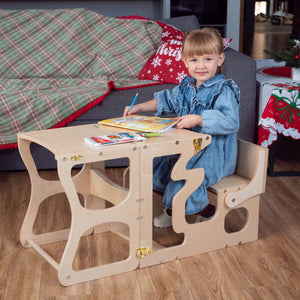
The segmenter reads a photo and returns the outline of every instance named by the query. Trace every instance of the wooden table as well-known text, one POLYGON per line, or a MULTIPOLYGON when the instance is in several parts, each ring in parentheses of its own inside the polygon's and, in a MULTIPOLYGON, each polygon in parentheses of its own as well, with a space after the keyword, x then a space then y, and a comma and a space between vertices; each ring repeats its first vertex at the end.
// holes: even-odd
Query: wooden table
POLYGON ((210 136, 187 130, 173 130, 160 137, 153 137, 141 142, 114 145, 98 147, 91 147, 84 142, 85 137, 121 132, 119 128, 94 125, 88 125, 22 133, 18 134, 19 150, 30 175, 32 189, 30 201, 20 234, 20 239, 23 246, 32 247, 50 263, 58 272, 58 278, 63 285, 69 285, 104 277, 171 260, 192 255, 222 247, 218 240, 199 244, 198 235, 206 236, 208 231, 205 223, 200 232, 198 226, 187 224, 185 217, 185 202, 191 192, 200 185, 204 177, 203 169, 186 170, 186 164, 195 153, 209 145, 211 141, 210 136), (154 242, 152 236, 153 217, 152 204, 153 193, 152 188, 152 162, 154 157, 167 155, 180 154, 180 158, 172 170, 172 178, 176 180, 186 180, 185 185, 173 199, 173 230, 179 233, 183 232, 185 236, 185 242, 175 247, 166 248, 154 242), (124 260, 78 271, 73 270, 72 265, 78 246, 81 237, 87 234, 104 232, 114 230, 129 240, 129 257, 124 260), (70 229, 40 234, 34 234, 33 227, 40 205, 46 198, 59 193, 65 193, 69 202, 72 216, 70 229), (30 146, 32 142, 39 144, 52 152, 57 162, 59 180, 51 181, 41 178, 30 152, 30 146), (118 186, 105 177, 98 166, 99 162, 126 157, 129 161, 129 189, 118 186), (66 246, 59 264, 40 246, 45 244, 67 240, 66 246), (78 174, 72 177, 71 173, 72 167, 82 163, 82 168, 78 174), (84 205, 80 204, 79 193, 84 199, 84 205), (111 202, 109 209, 105 205, 106 201, 111 202))

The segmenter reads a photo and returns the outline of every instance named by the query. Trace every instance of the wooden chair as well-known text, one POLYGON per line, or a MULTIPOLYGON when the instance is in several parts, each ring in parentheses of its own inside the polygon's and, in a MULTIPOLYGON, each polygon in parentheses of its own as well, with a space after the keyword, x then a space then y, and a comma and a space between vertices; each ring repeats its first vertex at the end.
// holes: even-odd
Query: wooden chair
POLYGON ((234 233, 226 233, 223 241, 224 247, 248 242, 257 240, 258 236, 259 206, 260 194, 265 192, 267 166, 268 153, 267 149, 251 143, 242 140, 238 140, 238 155, 236 169, 234 174, 224 178, 212 186, 208 189, 213 193, 217 195, 217 203, 216 218, 220 219, 221 225, 225 230, 225 219, 232 210, 243 208, 247 211, 247 219, 243 229, 234 233))

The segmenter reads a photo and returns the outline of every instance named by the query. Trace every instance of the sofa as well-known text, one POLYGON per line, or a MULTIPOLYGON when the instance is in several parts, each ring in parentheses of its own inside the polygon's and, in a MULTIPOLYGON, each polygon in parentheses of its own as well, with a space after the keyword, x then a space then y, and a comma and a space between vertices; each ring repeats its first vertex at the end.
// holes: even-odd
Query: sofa
MULTIPOLYGON (((225 51, 225 61, 223 71, 225 77, 233 79, 238 85, 241 91, 240 114, 240 128, 238 132, 238 137, 251 142, 255 142, 256 122, 256 64, 253 59, 237 51, 231 49, 229 44, 225 51)), ((68 122, 64 122, 63 126, 74 126, 86 124, 96 123, 100 120, 121 116, 126 105, 129 105, 135 94, 139 94, 136 104, 153 98, 154 92, 164 89, 172 89, 176 83, 162 82, 147 82, 147 84, 138 86, 127 87, 120 89, 112 89, 104 95, 102 101, 79 114, 68 122)), ((14 171, 26 169, 20 156, 17 148, 13 149, 6 149, 0 150, 0 171, 14 171)), ((39 170, 56 168, 56 162, 52 154, 47 150, 35 144, 32 144, 32 154, 39 170)), ((167 19, 159 20, 162 24, 168 24, 173 26, 184 32, 188 31, 195 28, 200 28, 201 26, 195 16, 184 16, 167 19)), ((127 162, 121 161, 108 162, 108 166, 123 166, 127 162)))

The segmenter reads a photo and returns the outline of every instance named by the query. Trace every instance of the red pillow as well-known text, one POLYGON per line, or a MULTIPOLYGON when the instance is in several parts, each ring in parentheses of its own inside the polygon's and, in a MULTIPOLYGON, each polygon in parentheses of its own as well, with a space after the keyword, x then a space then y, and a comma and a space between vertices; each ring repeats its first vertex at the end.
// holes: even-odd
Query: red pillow
MULTIPOLYGON (((157 22, 162 26, 163 30, 162 35, 162 43, 155 53, 150 58, 141 71, 139 75, 139 79, 144 80, 151 80, 164 82, 169 83, 179 84, 184 77, 188 75, 188 71, 183 62, 181 58, 182 53, 181 50, 182 43, 185 33, 178 29, 170 25, 164 24, 157 22)), ((223 39, 224 49, 226 49, 232 40, 228 38, 223 39)))
POLYGON ((184 37, 184 33, 178 29, 170 25, 160 24, 163 28, 162 37, 162 42, 160 46, 154 54, 150 58, 139 74, 139 79, 146 80, 150 80, 159 81, 178 84, 188 73, 187 69, 181 59, 182 52, 181 51, 182 42, 184 37))

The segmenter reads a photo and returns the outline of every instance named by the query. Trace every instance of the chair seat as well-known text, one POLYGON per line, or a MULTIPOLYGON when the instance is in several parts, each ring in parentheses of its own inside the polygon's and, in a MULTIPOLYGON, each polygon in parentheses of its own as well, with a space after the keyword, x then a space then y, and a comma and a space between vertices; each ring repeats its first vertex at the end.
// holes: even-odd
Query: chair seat
POLYGON ((245 187, 249 184, 250 180, 247 179, 235 174, 228 176, 221 179, 215 184, 209 187, 209 190, 214 193, 216 194, 219 191, 238 190, 239 190, 245 187))

